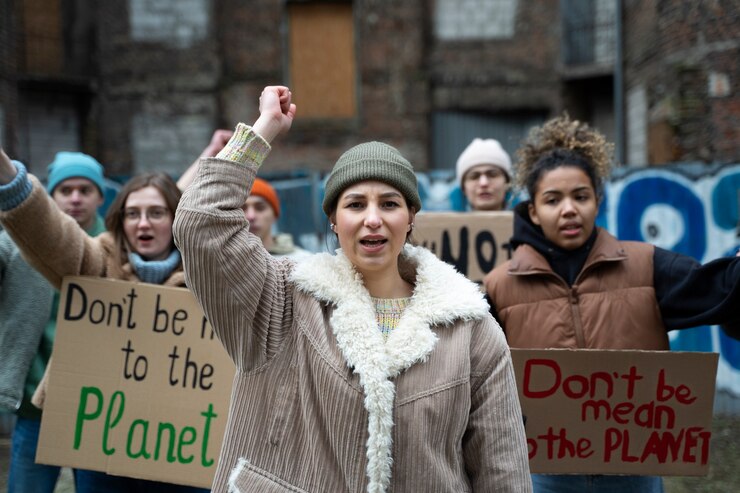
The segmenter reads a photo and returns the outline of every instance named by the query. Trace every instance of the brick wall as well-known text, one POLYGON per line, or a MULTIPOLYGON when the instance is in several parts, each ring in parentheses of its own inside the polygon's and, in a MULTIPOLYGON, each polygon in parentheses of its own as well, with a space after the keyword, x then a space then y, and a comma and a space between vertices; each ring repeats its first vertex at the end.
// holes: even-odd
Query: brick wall
MULTIPOLYGON (((373 139, 393 143, 422 170, 430 161, 430 121, 439 112, 471 112, 495 115, 533 114, 549 116, 569 107, 578 95, 568 93, 561 61, 561 2, 489 1, 411 0, 403 3, 384 0, 354 0, 353 7, 357 81, 357 112, 354 118, 311 121, 299 115, 289 138, 281 140, 270 160, 271 170, 303 169, 328 170, 342 151, 357 143, 373 139), (475 22, 477 27, 465 33, 458 28, 475 22), (457 5, 454 20, 443 13, 457 5)), ((213 129, 253 121, 258 115, 257 98, 264 84, 290 83, 287 46, 290 29, 285 0, 131 0, 89 3, 97 44, 95 92, 81 128, 83 147, 100 158, 111 174, 128 174, 157 167, 177 174, 207 144, 213 129)), ((740 156, 737 82, 739 75, 738 11, 731 0, 684 2, 677 0, 623 0, 625 96, 638 87, 646 88, 643 128, 645 153, 652 160, 737 160, 740 156)), ((0 86, 8 146, 12 145, 18 117, 13 95, 17 85, 2 77, 0 86)), ((0 0, 0 37, 6 40, 14 21, 3 12, 18 6, 17 0, 0 0)), ((0 70, 7 70, 10 48, 4 41, 0 47, 0 70)), ((64 5, 84 10, 87 0, 75 0, 64 5)))
POLYGON ((207 144, 217 124, 218 106, 217 92, 221 68, 217 41, 212 35, 214 23, 211 2, 204 0, 189 0, 184 2, 131 0, 127 2, 101 2, 98 7, 99 89, 95 107, 95 115, 101 162, 105 163, 107 172, 112 175, 126 175, 155 169, 178 175, 193 161, 207 144))
MULTIPOLYGON (((459 39, 429 40, 430 47, 428 67, 431 80, 432 103, 436 109, 469 109, 482 111, 501 112, 528 109, 547 109, 555 111, 560 105, 558 66, 560 62, 560 18, 558 2, 509 2, 498 2, 498 8, 515 9, 514 13, 504 16, 512 22, 511 36, 487 39, 459 39)), ((465 12, 474 17, 476 11, 465 12)), ((440 0, 436 5, 441 6, 445 3, 440 0)))
POLYGON ((737 26, 740 21, 740 11, 732 0, 698 2, 642 0, 625 2, 625 81, 628 90, 642 84, 647 88, 647 144, 652 163, 660 163, 666 160, 736 162, 740 157, 740 94, 731 87, 736 87, 740 76, 740 37, 737 26))
POLYGON ((0 143, 7 152, 13 154, 17 154, 17 104, 18 96, 15 82, 16 66, 16 57, 15 28, 16 16, 14 10, 14 3, 10 1, 1 1, 0 6, 0 116, 0 143))

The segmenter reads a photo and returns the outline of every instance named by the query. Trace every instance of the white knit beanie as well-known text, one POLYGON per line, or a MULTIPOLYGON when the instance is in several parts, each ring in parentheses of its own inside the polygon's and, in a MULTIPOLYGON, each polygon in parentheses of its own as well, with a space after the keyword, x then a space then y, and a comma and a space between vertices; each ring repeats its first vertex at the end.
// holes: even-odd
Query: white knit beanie
POLYGON ((465 173, 471 168, 477 165, 488 164, 496 166, 502 169, 506 173, 507 180, 511 181, 512 171, 512 165, 510 157, 497 140, 493 139, 485 139, 475 138, 461 154, 457 160, 456 169, 456 175, 458 182, 462 185, 462 179, 465 173))

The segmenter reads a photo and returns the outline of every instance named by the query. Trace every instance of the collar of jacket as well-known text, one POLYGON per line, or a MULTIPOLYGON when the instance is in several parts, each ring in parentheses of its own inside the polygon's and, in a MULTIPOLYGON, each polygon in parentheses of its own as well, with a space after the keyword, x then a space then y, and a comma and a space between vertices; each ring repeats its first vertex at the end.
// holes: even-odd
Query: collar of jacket
MULTIPOLYGON (((546 258, 530 245, 525 243, 520 245, 516 248, 509 266, 508 273, 512 275, 526 275, 542 273, 551 273, 552 269, 546 258)), ((583 267, 581 272, 584 272, 592 266, 600 262, 618 261, 622 261, 626 259, 627 255, 624 249, 616 238, 602 228, 598 227, 598 233, 591 251, 583 267)))
POLYGON ((296 250, 296 247, 291 234, 285 233, 281 233, 273 236, 273 244, 268 250, 269 253, 275 255, 283 255, 291 253, 296 250))
POLYGON ((390 482, 392 457, 391 453, 395 383, 391 380, 413 364, 424 362, 435 346, 437 337, 431 326, 462 320, 480 319, 488 315, 489 308, 479 288, 473 283, 424 248, 405 245, 399 260, 399 269, 403 278, 414 284, 414 292, 398 326, 385 341, 377 325, 373 303, 360 275, 339 249, 335 256, 326 253, 312 256, 309 260, 298 263, 292 275, 297 288, 335 307, 329 319, 339 348, 347 363, 359 375, 365 396, 364 405, 368 413, 367 470, 369 493, 385 492, 390 482))

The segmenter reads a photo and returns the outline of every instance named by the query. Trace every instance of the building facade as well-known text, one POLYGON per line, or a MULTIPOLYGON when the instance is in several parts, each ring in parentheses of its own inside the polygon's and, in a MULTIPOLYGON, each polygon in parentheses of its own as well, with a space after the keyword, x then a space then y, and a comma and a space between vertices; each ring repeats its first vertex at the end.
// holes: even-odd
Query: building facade
POLYGON ((519 0, 358 0, 354 1, 226 0, 129 0, 121 2, 97 2, 90 0, 0 0, 0 138, 6 150, 28 163, 42 177, 56 150, 82 150, 98 157, 111 177, 157 169, 179 175, 206 145, 213 130, 256 119, 258 94, 266 84, 290 84, 300 112, 289 137, 283 139, 270 160, 271 171, 328 170, 342 151, 361 141, 382 140, 397 146, 420 170, 451 170, 458 155, 473 137, 495 137, 513 154, 530 127, 564 111, 593 125, 617 143, 619 163, 637 166, 681 161, 736 162, 740 159, 740 125, 738 4, 732 1, 695 2, 644 0, 562 0, 558 2, 530 2, 519 0))

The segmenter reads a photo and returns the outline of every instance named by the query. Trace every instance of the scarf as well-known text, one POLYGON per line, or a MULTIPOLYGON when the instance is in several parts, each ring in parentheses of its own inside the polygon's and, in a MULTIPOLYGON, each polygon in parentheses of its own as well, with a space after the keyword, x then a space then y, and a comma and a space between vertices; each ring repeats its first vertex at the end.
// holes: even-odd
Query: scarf
POLYGON ((154 284, 162 284, 171 274, 179 264, 181 259, 180 253, 177 249, 173 249, 169 256, 163 260, 148 261, 144 259, 139 255, 133 252, 128 254, 128 259, 133 267, 136 274, 139 279, 144 282, 154 284))

